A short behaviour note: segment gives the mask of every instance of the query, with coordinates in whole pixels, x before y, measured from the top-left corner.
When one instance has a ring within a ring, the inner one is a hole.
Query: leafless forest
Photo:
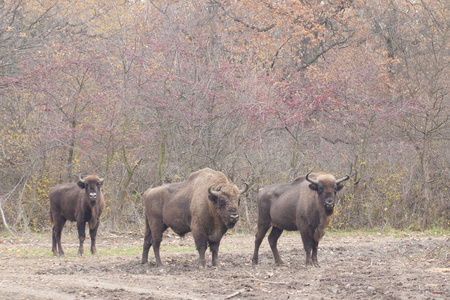
[[[340,197],[331,226],[335,228],[391,228],[419,230],[434,227],[450,228],[450,183],[449,8],[449,0],[356,0],[322,1],[198,0],[188,1],[0,0],[0,231],[24,232],[49,230],[48,192],[55,184],[75,181],[79,174],[96,173],[105,177],[104,191],[107,207],[102,217],[103,231],[140,231],[144,228],[141,195],[148,187],[184,180],[192,172],[207,166],[222,171],[236,184],[249,183],[252,188],[241,201],[241,221],[237,230],[254,230],[257,212],[255,204],[257,191],[266,185],[290,181],[311,170],[328,172],[338,176],[351,175]]]

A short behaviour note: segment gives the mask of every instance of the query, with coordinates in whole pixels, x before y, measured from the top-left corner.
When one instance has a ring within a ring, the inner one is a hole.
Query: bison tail
[[[53,217],[52,210],[50,209],[49,213],[50,211],[50,220],[53,225],[53,220],[54,222]]]

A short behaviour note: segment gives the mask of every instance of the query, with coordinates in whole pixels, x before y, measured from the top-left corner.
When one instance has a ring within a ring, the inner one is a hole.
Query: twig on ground
[[[228,295],[228,296],[225,297],[225,299],[229,299],[234,297],[240,294],[240,293],[245,291],[245,288],[243,288],[233,293]]]

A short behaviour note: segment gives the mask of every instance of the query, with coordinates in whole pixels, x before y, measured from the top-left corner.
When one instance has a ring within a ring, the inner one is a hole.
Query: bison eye
[[[219,206],[222,207],[226,205],[226,203],[225,199],[221,198],[219,198]]]

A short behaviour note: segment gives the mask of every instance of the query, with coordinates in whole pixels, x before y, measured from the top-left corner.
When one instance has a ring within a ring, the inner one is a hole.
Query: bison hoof
[[[319,268],[321,267],[317,264],[313,265],[308,264],[307,266],[306,264],[306,268],[309,270],[315,268]]]

